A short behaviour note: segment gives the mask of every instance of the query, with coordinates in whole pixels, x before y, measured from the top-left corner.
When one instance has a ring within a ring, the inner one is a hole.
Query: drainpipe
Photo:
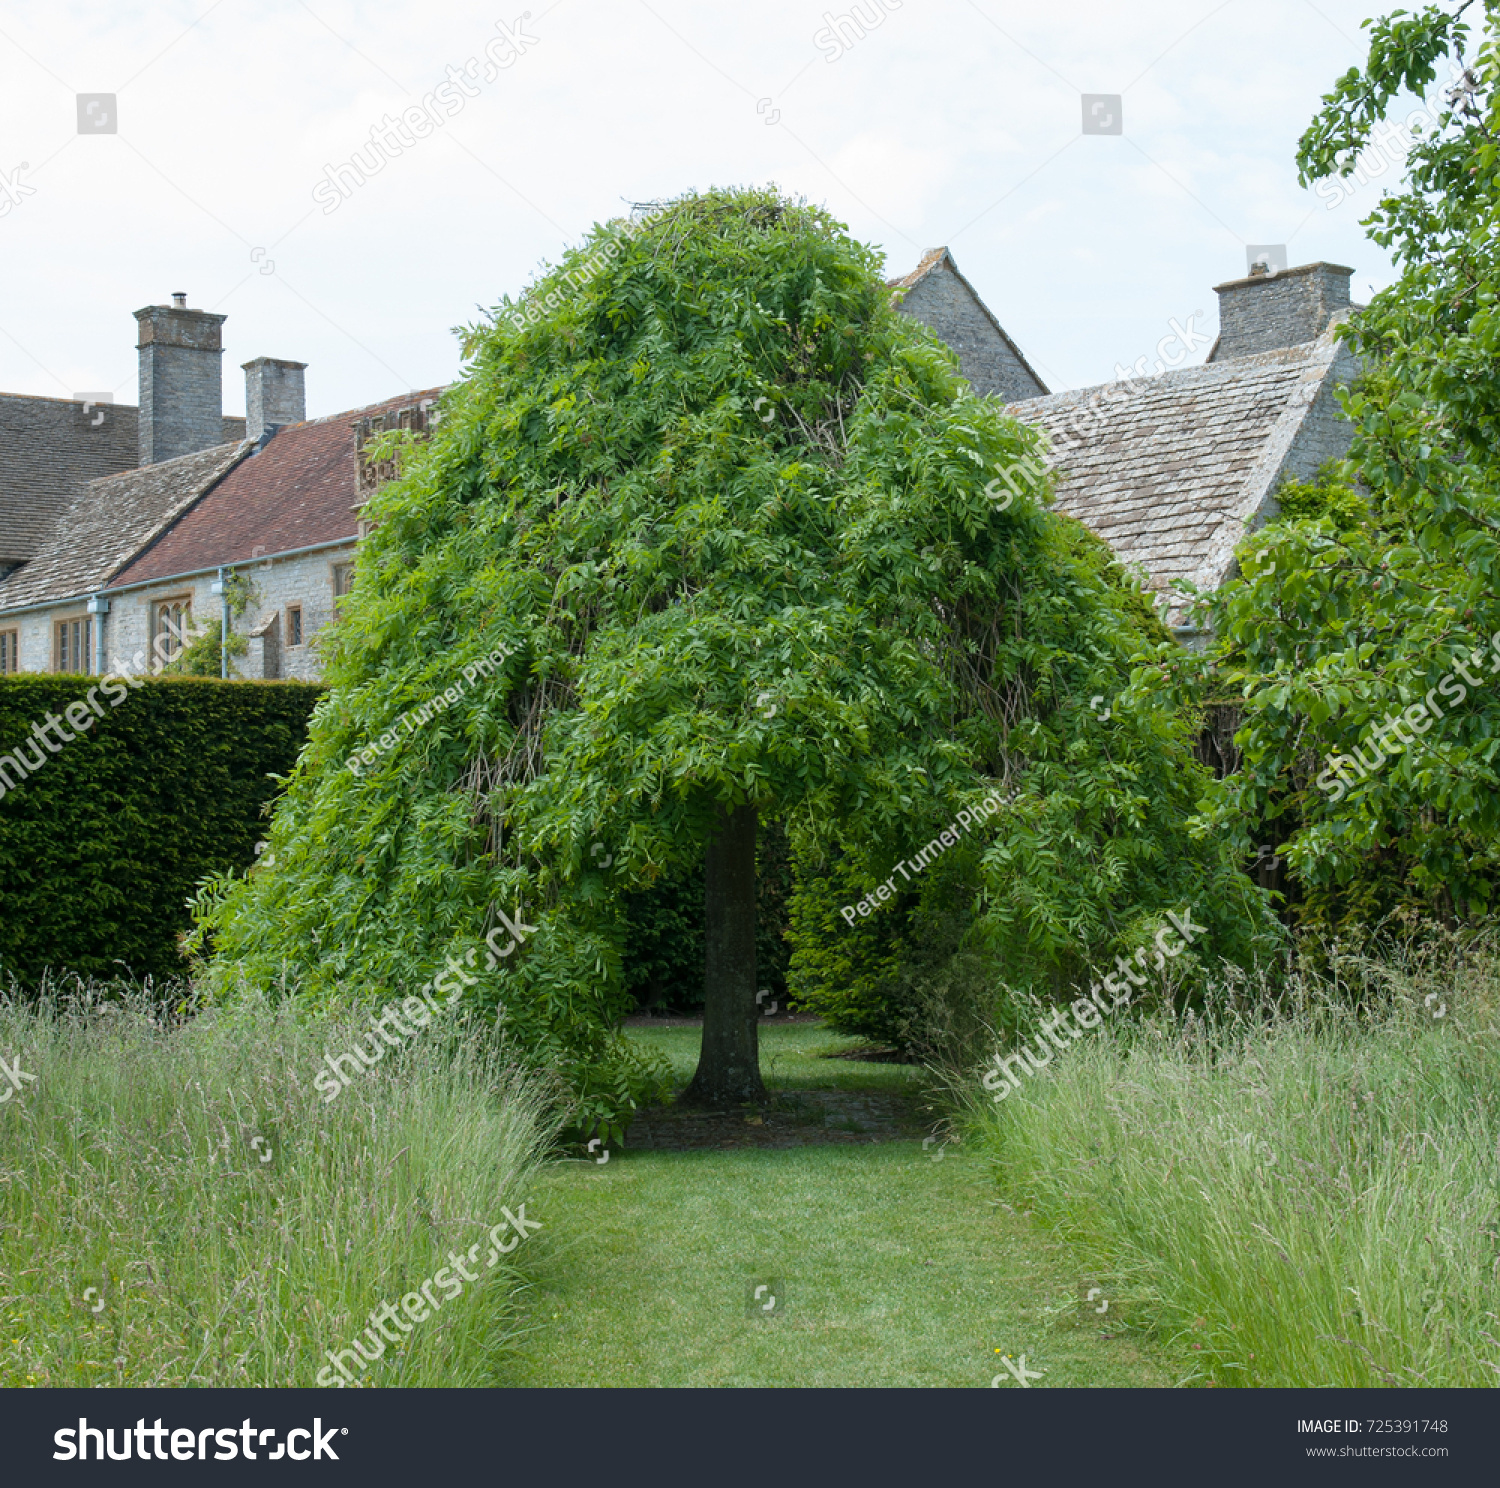
[[[221,679],[228,679],[228,643],[230,628],[230,606],[227,580],[232,570],[220,566],[217,572],[218,576],[216,580],[211,586],[211,593],[221,596]]]
[[[101,675],[105,672],[104,659],[104,634],[105,626],[104,617],[110,611],[111,603],[110,599],[94,593],[87,601],[86,612],[93,617],[93,658],[95,675]]]

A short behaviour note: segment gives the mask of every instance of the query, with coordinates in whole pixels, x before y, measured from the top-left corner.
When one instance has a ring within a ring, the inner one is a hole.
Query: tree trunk
[[[758,1063],[758,1008],[756,1002],[756,808],[748,803],[729,812],[721,808],[718,829],[707,849],[705,863],[705,909],[706,935],[704,1024],[699,1066],[683,1100],[715,1109],[766,1098]]]

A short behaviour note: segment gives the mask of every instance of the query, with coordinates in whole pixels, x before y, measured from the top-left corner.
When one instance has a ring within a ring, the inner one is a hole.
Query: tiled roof
[[[908,289],[913,287],[949,255],[949,250],[944,246],[926,250],[915,269],[909,275],[885,281],[888,289]]]
[[[39,552],[61,516],[90,480],[133,468],[137,462],[137,410],[106,404],[87,410],[81,401],[0,394],[0,564],[27,562]]]
[[[1165,592],[1175,580],[1189,579],[1200,587],[1215,587],[1231,572],[1234,548],[1266,505],[1316,398],[1335,381],[1347,381],[1351,362],[1330,328],[1318,341],[1119,383],[1017,402],[1007,410],[1017,418],[1043,427],[1050,436],[1058,509],[1074,516],[1109,543],[1124,565],[1142,568],[1152,587]]]
[[[34,558],[0,585],[0,612],[77,597],[97,590],[153,536],[185,510],[250,448],[243,440],[91,482],[69,505]]]
[[[0,567],[29,561],[41,551],[61,517],[91,481],[138,467],[138,409],[131,405],[6,394],[0,394]],[[223,418],[221,442],[235,442],[245,437],[244,418]]]
[[[241,463],[209,494],[113,577],[112,588],[252,561],[256,558],[356,538],[357,479],[353,423],[439,396],[440,388],[282,428],[264,446]]]
[[[91,481],[138,467],[138,409],[134,406],[0,393],[0,566],[27,562],[41,551],[61,517]],[[221,443],[235,442],[245,437],[244,418],[223,418]]]

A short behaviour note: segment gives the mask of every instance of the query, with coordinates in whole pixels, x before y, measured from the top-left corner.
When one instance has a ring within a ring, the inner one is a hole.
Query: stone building
[[[244,610],[230,617],[230,629],[247,637],[247,653],[232,660],[231,676],[316,679],[322,670],[315,642],[350,583],[361,506],[379,481],[363,457],[363,441],[386,426],[424,431],[438,388],[316,420],[306,419],[303,363],[262,357],[245,364],[247,419],[222,416],[222,315],[190,309],[181,294],[171,304],[137,311],[140,405],[0,398],[0,487],[0,671],[98,672],[175,657],[185,639],[224,613],[224,580],[232,576],[244,590]]]
[[[101,593],[110,605],[112,657],[128,658],[145,649],[183,612],[196,623],[220,616],[222,603],[214,587],[222,570],[244,585],[246,607],[230,627],[248,638],[247,654],[230,660],[231,675],[244,678],[318,680],[322,669],[316,640],[351,584],[362,502],[372,493],[368,478],[362,495],[363,441],[386,426],[426,431],[427,409],[441,391],[433,389],[362,409],[279,427],[271,424],[190,507],[114,574]],[[300,413],[300,366],[297,370],[297,409]]]
[[[92,480],[136,468],[139,463],[138,408],[99,397],[71,400],[0,393],[0,580],[35,557],[65,512]],[[234,442],[244,437],[245,419],[225,416],[211,444]]]
[[[1358,370],[1352,353],[1334,337],[1334,328],[1354,311],[1347,294],[1351,269],[1319,263],[1268,275],[1233,280],[1218,286],[1221,332],[1204,364],[1014,404],[1009,411],[1047,431],[1058,509],[1076,517],[1110,544],[1125,566],[1135,569],[1161,598],[1165,618],[1183,640],[1191,640],[1177,581],[1188,580],[1201,591],[1216,588],[1235,572],[1234,550],[1247,533],[1276,513],[1275,491],[1287,478],[1310,479],[1324,462],[1346,454],[1353,431],[1340,412],[1335,389],[1350,382]]]
[[[81,494],[70,503],[37,553],[0,585],[0,646],[11,660],[6,671],[98,673],[130,658],[114,643],[109,602],[104,593],[113,574],[227,472],[251,447],[246,440],[182,456],[163,465],[133,470],[88,483]]]
[[[964,373],[978,392],[997,392],[1014,416],[1045,431],[1057,506],[1092,529],[1161,596],[1164,613],[1182,640],[1192,639],[1174,583],[1187,579],[1200,589],[1216,588],[1234,572],[1234,549],[1246,533],[1275,513],[1275,490],[1286,478],[1310,478],[1325,461],[1345,455],[1353,433],[1339,411],[1335,390],[1356,374],[1355,360],[1332,332],[1350,313],[1349,268],[1321,262],[1229,281],[1218,286],[1220,332],[1204,363],[1155,373],[1063,393],[1047,394],[988,310],[982,317],[967,302],[978,299],[943,248],[926,253],[914,274],[891,285],[907,291],[898,304],[953,344]],[[924,295],[910,288],[936,282],[939,288]],[[1023,390],[1028,375],[1038,391]]]
[[[962,373],[976,392],[1011,402],[1045,395],[1048,390],[964,276],[946,246],[928,250],[910,275],[887,282],[899,310],[931,328],[957,355]]]
[[[246,678],[317,678],[322,672],[316,641],[350,583],[363,503],[392,471],[365,459],[365,442],[386,427],[425,432],[437,388],[319,419],[306,419],[303,363],[262,357],[245,364],[247,419],[222,416],[222,315],[191,309],[179,294],[172,305],[137,310],[140,406],[0,395],[0,671],[95,672],[178,650],[181,636],[222,614],[224,578],[246,590],[244,608],[230,623],[249,643],[230,674]],[[1356,369],[1332,329],[1350,313],[1349,269],[1321,262],[1220,284],[1220,335],[1203,363],[1052,395],[943,247],[889,286],[899,310],[923,322],[952,347],[971,386],[1045,432],[1057,506],[1093,529],[1162,596],[1169,621],[1189,640],[1172,586],[1183,579],[1211,589],[1233,573],[1233,550],[1245,532],[1274,512],[1276,487],[1288,476],[1306,477],[1347,450],[1350,436],[1334,394]]]

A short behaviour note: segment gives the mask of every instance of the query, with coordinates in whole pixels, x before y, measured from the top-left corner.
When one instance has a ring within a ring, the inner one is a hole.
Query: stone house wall
[[[234,632],[251,636],[248,654],[232,660],[232,675],[244,679],[318,680],[323,670],[316,637],[334,615],[334,568],[354,561],[355,542],[345,543],[259,564],[238,566],[234,571],[252,585],[251,604],[233,624]],[[169,580],[110,595],[111,609],[105,619],[104,666],[95,658],[95,670],[117,669],[150,654],[151,618],[158,603],[179,598],[189,600],[195,624],[209,623],[220,614],[220,598],[210,591],[218,573],[209,571],[183,579]],[[18,630],[20,671],[49,672],[54,669],[54,624],[66,618],[85,617],[84,600],[19,615],[0,623],[0,629]],[[303,643],[291,646],[287,615],[290,606],[301,606]]]
[[[900,298],[899,309],[926,325],[957,354],[963,375],[979,395],[996,394],[1006,403],[1039,397],[1046,391],[1007,343],[995,322],[957,274],[940,265],[927,273]]]
[[[319,680],[323,668],[316,644],[318,633],[334,616],[334,566],[353,562],[355,543],[351,542],[259,564],[237,566],[233,572],[252,587],[250,606],[231,624],[235,633],[251,636],[249,652],[231,661],[231,675],[247,679]],[[180,595],[191,595],[195,623],[210,622],[220,614],[220,599],[209,591],[217,575],[211,571],[187,581],[167,581],[114,596],[107,643],[110,659],[128,659],[148,647],[150,619],[155,603]],[[302,611],[302,644],[291,645],[287,611],[297,605]]]

